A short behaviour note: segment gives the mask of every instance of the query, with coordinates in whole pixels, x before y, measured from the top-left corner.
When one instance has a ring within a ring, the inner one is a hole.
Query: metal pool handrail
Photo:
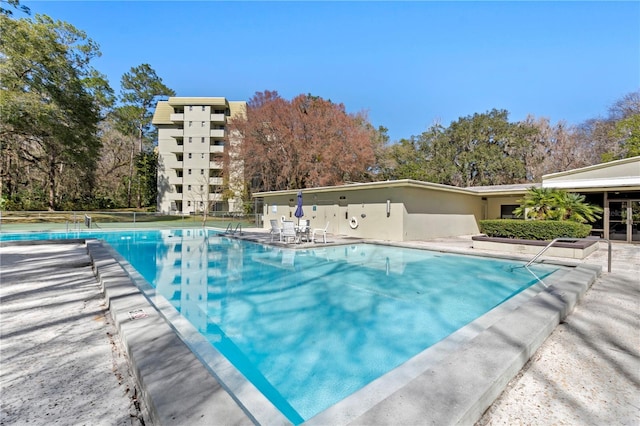
[[[239,235],[242,235],[242,227],[241,223],[238,223],[234,229],[232,223],[229,223],[224,233],[228,235],[235,235],[239,230]]]
[[[533,262],[537,260],[541,255],[554,245],[556,242],[561,241],[570,242],[578,240],[589,241],[594,241],[594,240],[587,238],[577,238],[561,237],[553,240],[546,246],[528,262],[525,266],[526,267],[530,266]],[[606,241],[608,244],[608,272],[611,272],[612,250],[611,241],[608,239],[601,239],[602,241]],[[600,240],[595,240],[596,241]]]

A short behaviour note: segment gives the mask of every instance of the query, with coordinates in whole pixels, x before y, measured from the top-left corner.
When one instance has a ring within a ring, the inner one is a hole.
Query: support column
[[[610,230],[609,221],[610,213],[609,202],[608,193],[606,190],[604,193],[604,208],[603,217],[604,237],[606,240],[610,239],[609,234],[609,228]]]

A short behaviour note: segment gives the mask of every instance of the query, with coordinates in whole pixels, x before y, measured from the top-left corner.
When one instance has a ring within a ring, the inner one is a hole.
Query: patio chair
[[[288,243],[290,239],[292,239],[294,243],[300,242],[299,241],[298,234],[297,234],[294,223],[290,221],[286,221],[284,222],[283,223],[282,235],[282,240],[286,243]]]
[[[270,220],[271,228],[270,232],[271,236],[271,242],[273,242],[273,236],[277,234],[279,238],[279,241],[282,241],[282,229],[279,225],[277,219],[272,219]]]
[[[316,235],[316,233],[320,234],[321,233],[323,237],[323,241],[326,245],[326,238],[327,230],[329,226],[329,222],[327,222],[325,227],[324,229],[320,228],[314,229],[312,233],[311,241],[314,243],[315,243]]]
[[[300,240],[302,240],[303,236],[306,242],[310,241],[310,220],[300,220],[298,227],[298,233]]]

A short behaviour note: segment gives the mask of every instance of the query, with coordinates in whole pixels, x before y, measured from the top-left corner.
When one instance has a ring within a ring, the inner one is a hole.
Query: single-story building
[[[331,187],[306,188],[302,190],[304,218],[310,220],[311,228],[324,228],[328,222],[328,232],[347,236],[395,241],[423,240],[444,237],[479,234],[478,221],[483,219],[510,218],[514,209],[531,186],[558,188],[586,195],[587,202],[604,207],[603,218],[594,224],[593,234],[612,240],[640,243],[640,156],[543,176],[542,183],[460,188],[408,179],[404,180],[349,184]],[[270,220],[294,220],[298,190],[255,193],[254,197],[262,200],[263,209],[262,216],[265,229],[270,227]]]

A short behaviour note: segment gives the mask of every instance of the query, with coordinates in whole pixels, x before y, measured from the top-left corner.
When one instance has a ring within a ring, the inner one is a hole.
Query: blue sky
[[[231,100],[249,100],[257,91],[276,90],[286,99],[308,93],[345,104],[348,112],[366,111],[373,126],[386,126],[393,141],[419,134],[437,121],[446,126],[459,118],[495,108],[508,110],[512,121],[522,120],[529,114],[575,125],[590,118],[606,116],[609,105],[626,94],[640,89],[640,2],[335,2],[103,1],[23,1],[32,11],[74,24],[99,44],[103,55],[93,63],[109,80],[118,93],[121,75],[141,63],[149,63],[178,96],[223,96]]]

